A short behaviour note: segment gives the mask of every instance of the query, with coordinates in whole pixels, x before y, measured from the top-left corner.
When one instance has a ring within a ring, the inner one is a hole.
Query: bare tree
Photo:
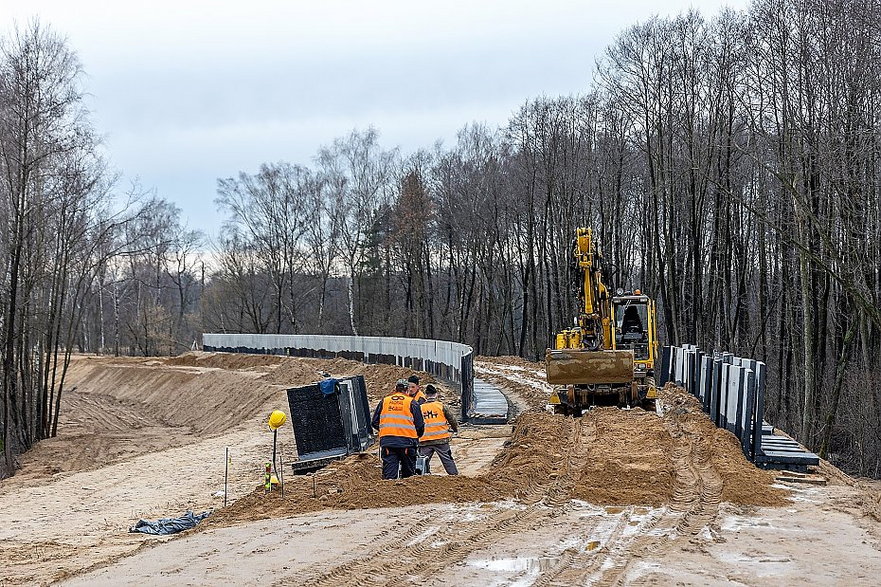
[[[348,273],[347,291],[349,310],[349,320],[352,334],[357,335],[355,286],[365,254],[364,241],[366,228],[374,212],[388,201],[393,190],[395,164],[397,156],[397,150],[385,151],[378,144],[378,132],[371,128],[364,132],[353,131],[347,138],[335,140],[331,146],[322,148],[319,152],[318,160],[322,178],[330,197],[330,213],[335,232],[339,239],[339,249]]]

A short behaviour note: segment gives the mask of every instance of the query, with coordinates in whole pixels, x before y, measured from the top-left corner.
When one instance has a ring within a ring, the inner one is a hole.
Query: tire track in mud
[[[633,584],[641,581],[625,578],[631,562],[635,559],[650,555],[659,556],[674,545],[673,538],[678,536],[689,537],[691,542],[700,541],[699,534],[707,527],[713,535],[713,526],[718,516],[723,484],[722,479],[711,463],[711,446],[687,417],[674,412],[668,412],[663,415],[663,421],[675,442],[672,457],[676,474],[673,498],[667,511],[651,525],[643,529],[631,540],[617,549],[617,555],[604,564],[600,576],[582,576],[568,584],[584,584],[587,579],[591,585],[612,586],[626,583]]]
[[[681,514],[675,528],[676,534],[695,536],[705,528],[712,525],[718,516],[723,486],[722,478],[711,463],[712,447],[693,420],[674,411],[664,414],[664,421],[677,444],[678,457],[674,458],[674,463],[677,473],[677,493],[681,496],[679,500],[675,500],[670,509]]]
[[[379,534],[374,541],[375,546],[364,555],[323,572],[318,572],[304,582],[302,572],[295,583],[315,587],[328,587],[342,585],[382,585],[392,587],[424,583],[445,569],[464,560],[471,554],[489,546],[506,536],[537,528],[568,511],[567,505],[577,479],[576,475],[589,456],[588,450],[597,433],[595,423],[589,418],[573,420],[569,435],[569,447],[557,470],[544,480],[533,480],[519,499],[527,507],[507,509],[491,513],[488,517],[448,526],[438,526],[435,531],[428,523],[416,522],[402,534],[389,541],[385,540],[401,530],[396,528]],[[399,554],[395,560],[389,561],[388,552]],[[294,584],[284,581],[278,584]]]
[[[434,572],[462,560],[474,551],[505,535],[523,530],[547,516],[545,509],[539,502],[522,509],[514,509],[495,512],[486,517],[433,531],[428,523],[418,522],[412,525],[401,535],[396,535],[403,529],[395,528],[382,533],[375,538],[373,547],[364,555],[307,578],[310,571],[302,572],[295,582],[281,581],[279,585],[304,585],[312,587],[332,587],[340,585],[405,585],[424,580]],[[390,560],[389,553],[394,553],[394,559]]]
[[[629,507],[623,511],[604,544],[593,549],[583,550],[567,549],[556,564],[542,573],[533,584],[534,587],[565,587],[571,585],[593,584],[601,579],[606,567],[620,565],[622,560],[627,559],[632,544],[639,536],[651,531],[660,519],[658,515],[648,517],[641,522],[637,522],[635,528],[633,519],[634,507]]]

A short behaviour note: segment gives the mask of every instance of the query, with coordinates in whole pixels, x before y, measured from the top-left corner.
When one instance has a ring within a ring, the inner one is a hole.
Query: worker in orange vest
[[[420,378],[416,375],[412,375],[407,379],[408,385],[408,394],[416,400],[418,404],[422,404],[426,399],[425,393],[422,390],[420,384]]]
[[[383,464],[383,479],[398,479],[400,469],[400,477],[405,478],[415,474],[418,439],[424,432],[424,420],[418,403],[410,396],[400,390],[401,385],[396,385],[396,390],[381,400],[374,411],[372,426],[379,431],[381,457]]]
[[[437,453],[445,470],[448,475],[458,475],[458,471],[451,452],[450,441],[453,432],[458,432],[458,423],[455,417],[447,407],[438,399],[438,390],[430,384],[425,387],[426,401],[420,407],[425,422],[424,433],[419,436],[419,455],[425,458],[424,473],[430,473],[430,461],[434,453]]]

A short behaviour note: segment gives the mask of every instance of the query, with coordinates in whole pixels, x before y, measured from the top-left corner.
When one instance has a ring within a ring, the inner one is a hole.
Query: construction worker
[[[418,439],[424,432],[424,420],[418,404],[413,398],[405,393],[396,384],[396,390],[381,400],[375,410],[372,421],[372,426],[379,431],[381,456],[383,464],[383,479],[398,479],[400,469],[400,477],[405,478],[415,474]]]
[[[458,471],[451,453],[450,440],[453,432],[458,432],[458,423],[455,417],[447,407],[439,400],[437,388],[430,384],[425,388],[426,401],[420,407],[425,423],[424,432],[419,439],[419,455],[425,458],[424,473],[429,473],[431,457],[437,453],[445,470],[448,475],[458,475]]]
[[[426,399],[426,397],[420,386],[420,378],[416,375],[412,375],[407,379],[408,385],[408,394],[416,400],[418,404],[422,404]]]

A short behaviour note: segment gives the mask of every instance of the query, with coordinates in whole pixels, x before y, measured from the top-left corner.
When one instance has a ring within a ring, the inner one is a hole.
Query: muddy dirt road
[[[712,426],[687,394],[665,390],[663,416],[636,410],[597,409],[578,419],[556,417],[540,411],[548,392],[540,366],[512,358],[481,359],[474,364],[477,374],[502,386],[522,414],[509,426],[464,427],[452,443],[462,476],[435,475],[394,482],[381,481],[379,461],[374,454],[358,455],[311,476],[286,478],[285,495],[255,489],[272,443],[264,422],[271,409],[286,409],[284,387],[314,381],[322,369],[337,375],[365,374],[373,401],[407,370],[359,363],[196,353],[164,361],[78,357],[70,374],[78,390],[66,397],[60,434],[24,456],[20,474],[0,483],[0,558],[3,584],[63,583],[80,584],[476,585],[683,584],[873,584],[881,569],[881,492],[876,484],[854,481],[826,465],[827,486],[783,486],[742,459],[736,439]],[[170,538],[127,533],[136,520],[178,515],[187,509],[215,512],[194,530]],[[222,507],[224,451],[230,447],[230,506]],[[279,437],[284,461],[295,458],[293,433],[288,426]]]

